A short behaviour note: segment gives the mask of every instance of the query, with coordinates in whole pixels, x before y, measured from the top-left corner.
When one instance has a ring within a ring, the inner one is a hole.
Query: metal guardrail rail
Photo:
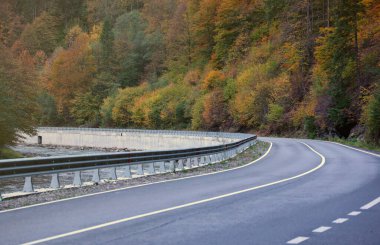
[[[74,179],[74,186],[79,186],[82,184],[80,171],[89,170],[94,170],[93,181],[100,182],[99,169],[106,168],[111,168],[111,175],[113,179],[117,179],[116,172],[116,167],[124,167],[124,177],[131,177],[131,166],[137,166],[137,174],[144,175],[144,165],[148,165],[148,174],[155,174],[155,165],[159,165],[159,173],[168,172],[165,165],[169,165],[169,171],[184,170],[184,163],[187,168],[196,167],[222,161],[233,156],[254,144],[257,137],[254,135],[205,132],[203,135],[228,137],[241,138],[239,141],[221,145],[206,147],[184,149],[172,150],[150,151],[145,151],[118,153],[111,153],[75,156],[47,157],[41,157],[18,159],[4,160],[0,160],[0,179],[20,177],[25,177],[24,192],[33,192],[32,176],[52,174],[51,188],[60,188],[58,173],[67,172],[75,172]],[[201,132],[181,131],[170,131],[174,134],[193,135],[199,136]],[[114,131],[123,132],[127,131],[134,132],[142,132],[147,133],[147,130],[113,129],[107,131]],[[75,128],[62,128],[62,130],[75,130]],[[152,130],[152,133],[160,133],[160,131]],[[166,130],[161,133],[169,134]],[[58,127],[53,129],[60,130]],[[48,128],[39,128],[42,129],[50,129]],[[98,129],[100,131],[105,129]]]

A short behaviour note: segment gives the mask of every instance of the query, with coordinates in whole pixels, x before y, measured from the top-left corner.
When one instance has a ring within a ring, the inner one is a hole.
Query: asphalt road
[[[0,244],[15,244],[35,242],[43,242],[49,244],[219,244],[366,244],[380,244],[380,157],[353,150],[333,143],[307,140],[265,138],[273,143],[270,151],[264,158],[246,167],[221,173],[144,186],[5,212],[0,212]]]

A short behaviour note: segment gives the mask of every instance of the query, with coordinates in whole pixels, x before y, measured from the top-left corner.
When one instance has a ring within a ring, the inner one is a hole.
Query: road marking
[[[361,207],[362,210],[366,210],[371,208],[379,203],[380,203],[380,197],[377,198],[372,201]]]
[[[334,219],[333,223],[340,224],[345,222],[349,219],[347,218],[339,218],[335,220]]]
[[[147,213],[125,218],[109,222],[86,228],[66,233],[37,240],[25,243],[29,245],[41,243],[66,237],[106,227],[142,218],[175,210],[180,209],[187,207],[209,202],[232,196],[271,186],[292,180],[302,177],[311,173],[321,168],[325,163],[325,157],[321,154],[305,143],[300,142],[310,149],[312,151],[318,155],[321,159],[320,164],[314,168],[309,170],[305,172],[292,177],[287,178],[276,181],[242,190],[218,196],[189,203],[181,205],[155,211]]]
[[[301,236],[297,237],[287,242],[287,244],[298,244],[309,239],[309,237],[306,237]]]
[[[316,233],[321,233],[326,231],[330,229],[331,229],[331,227],[323,226],[320,227],[312,231]]]
[[[272,148],[273,143],[269,141],[270,145],[267,151],[259,158],[247,164],[237,167],[229,169],[217,171],[217,172],[208,173],[197,175],[185,177],[174,179],[166,180],[138,185],[125,187],[111,190],[94,193],[84,195],[57,200],[41,203],[26,206],[17,208],[0,211],[0,214],[3,213],[15,211],[23,209],[31,208],[46,205],[77,199],[81,198],[94,196],[104,194],[120,191],[147,186],[152,185],[183,180],[193,178],[206,176],[231,171],[250,166],[250,165],[254,164],[262,159],[267,156]]]
[[[361,152],[372,155],[378,157],[380,157],[380,154],[378,154],[364,150],[359,149],[354,147],[348,146],[340,143],[329,141],[324,141],[322,142],[327,142],[335,144],[346,147],[347,148],[348,148]]]
[[[351,212],[347,215],[352,216],[356,216],[362,213],[359,211],[353,211]]]

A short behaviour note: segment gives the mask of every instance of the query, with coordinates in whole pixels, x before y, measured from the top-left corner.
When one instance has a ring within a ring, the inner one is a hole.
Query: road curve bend
[[[262,138],[273,143],[271,149],[261,160],[244,167],[219,173],[126,189],[25,208],[0,212],[0,235],[2,244],[35,244],[39,243],[56,244],[102,244],[106,243],[119,244],[380,244],[380,156],[367,153],[329,142],[273,138]]]

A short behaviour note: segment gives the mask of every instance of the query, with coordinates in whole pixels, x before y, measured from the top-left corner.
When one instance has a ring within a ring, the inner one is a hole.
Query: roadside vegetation
[[[7,148],[3,147],[5,148],[0,148],[0,159],[5,159],[22,158],[23,156],[23,155],[17,152],[12,150],[12,149]]]
[[[0,4],[0,147],[16,143],[22,133],[33,134],[35,126],[118,127],[156,129],[182,129],[241,132],[254,132],[263,135],[300,135],[310,137],[358,137],[369,144],[380,145],[380,0],[301,0],[297,1],[267,0],[56,0],[47,1],[2,0]]]
[[[328,138],[329,141],[332,141],[355,147],[377,152],[380,153],[380,146],[376,144],[371,143],[367,143],[363,141],[361,141],[357,139],[343,139],[335,137],[336,138]]]

